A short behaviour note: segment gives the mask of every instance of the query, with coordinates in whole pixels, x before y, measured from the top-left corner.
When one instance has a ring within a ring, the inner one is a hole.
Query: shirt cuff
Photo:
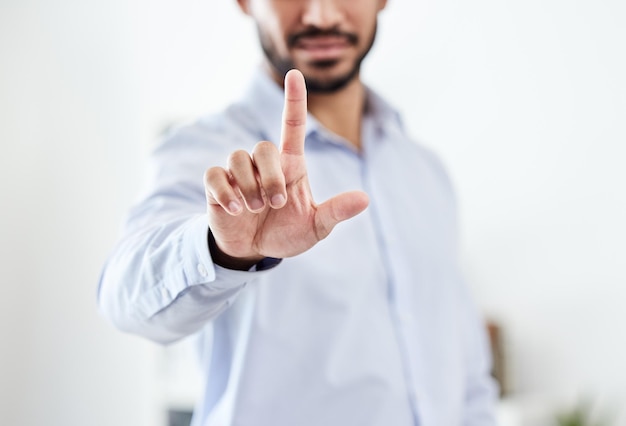
[[[210,292],[215,291],[216,295],[245,286],[249,282],[267,273],[281,261],[281,259],[266,258],[255,265],[248,271],[240,271],[227,269],[213,263],[208,246],[208,221],[204,214],[190,219],[182,231],[174,249],[175,253],[174,259],[177,264],[183,266],[169,268],[170,273],[164,277],[162,285],[155,286],[146,291],[142,298],[143,302],[142,306],[138,311],[142,318],[150,317],[171,303],[189,287],[203,286]]]
[[[259,262],[251,268],[251,271],[263,271],[268,270],[273,268],[282,262],[281,258],[266,257]]]
[[[222,290],[228,288],[240,286],[265,273],[281,263],[282,259],[268,257],[261,260],[248,271],[240,271],[224,268],[214,263],[211,256],[208,242],[209,228],[206,216],[202,215],[192,220],[186,230],[182,247],[187,286],[192,286],[201,284],[213,288]]]

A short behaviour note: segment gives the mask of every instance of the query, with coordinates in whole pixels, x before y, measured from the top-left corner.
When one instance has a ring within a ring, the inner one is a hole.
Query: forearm
[[[256,274],[239,271],[230,271],[213,265],[207,242],[208,225],[203,214],[165,221],[156,218],[152,221],[162,225],[144,228],[128,233],[114,251],[104,268],[99,285],[98,301],[103,314],[119,328],[164,343],[176,340],[194,332],[221,313],[233,301],[240,289]]]

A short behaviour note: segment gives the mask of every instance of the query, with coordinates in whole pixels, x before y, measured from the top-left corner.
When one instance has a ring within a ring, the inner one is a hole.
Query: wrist
[[[244,257],[234,257],[227,254],[220,249],[210,229],[209,228],[208,237],[208,243],[209,249],[212,259],[215,264],[227,269],[245,271],[250,270],[253,266],[262,261],[266,257],[262,256]]]

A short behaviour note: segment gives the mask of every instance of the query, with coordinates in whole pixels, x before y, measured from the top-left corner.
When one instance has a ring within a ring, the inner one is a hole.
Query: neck
[[[361,149],[361,122],[363,114],[365,98],[365,90],[358,77],[336,93],[324,94],[309,93],[308,98],[308,110],[324,127],[347,140],[357,149]]]

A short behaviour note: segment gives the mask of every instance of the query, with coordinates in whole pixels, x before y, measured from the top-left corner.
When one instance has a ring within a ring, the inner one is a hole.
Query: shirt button
[[[206,268],[203,264],[199,263],[197,266],[197,269],[201,276],[206,277],[208,276],[208,272]]]

